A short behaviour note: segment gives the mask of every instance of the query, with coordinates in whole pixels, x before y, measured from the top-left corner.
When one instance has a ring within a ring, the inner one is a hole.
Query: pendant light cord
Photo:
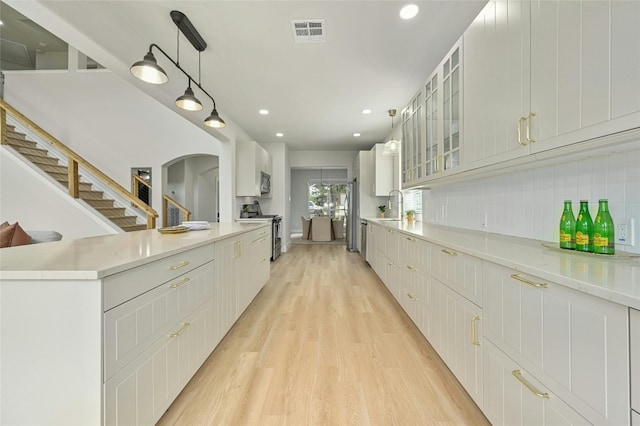
[[[180,31],[178,27],[177,36],[177,57],[176,64],[180,65],[179,64],[179,45]]]

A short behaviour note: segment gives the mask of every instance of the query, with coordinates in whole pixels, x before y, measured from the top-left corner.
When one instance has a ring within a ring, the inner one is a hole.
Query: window
[[[407,190],[403,191],[404,203],[404,207],[405,211],[408,210],[414,210],[418,214],[422,214],[422,190]]]

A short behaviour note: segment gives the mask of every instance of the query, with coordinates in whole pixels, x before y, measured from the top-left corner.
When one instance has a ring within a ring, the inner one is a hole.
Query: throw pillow
[[[20,226],[18,222],[11,225],[0,227],[0,248],[19,246],[28,244],[31,242],[31,238]]]

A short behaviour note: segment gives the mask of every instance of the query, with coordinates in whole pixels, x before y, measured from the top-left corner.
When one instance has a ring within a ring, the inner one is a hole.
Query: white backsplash
[[[640,149],[633,151],[617,153],[575,161],[569,161],[563,164],[479,179],[469,182],[449,185],[423,191],[423,220],[437,224],[547,241],[558,241],[558,226],[565,198],[572,200],[574,215],[578,212],[580,199],[588,199],[591,216],[595,218],[599,198],[609,199],[609,208],[615,225],[622,218],[635,218],[635,247],[616,245],[616,250],[640,253]]]

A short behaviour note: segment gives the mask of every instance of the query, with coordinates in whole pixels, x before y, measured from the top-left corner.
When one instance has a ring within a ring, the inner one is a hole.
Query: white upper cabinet
[[[271,176],[272,170],[272,158],[270,154],[256,142],[252,141],[248,143],[238,144],[236,157],[237,159],[237,181],[236,196],[270,197],[272,193],[264,194],[261,193],[261,181],[263,172]]]
[[[473,168],[496,163],[640,127],[640,2],[600,0],[579,1],[535,0],[529,1],[491,0],[464,33],[464,129],[465,133],[464,164]]]
[[[401,152],[402,164],[402,189],[407,188],[422,181],[424,176],[423,164],[424,144],[423,123],[424,121],[422,103],[423,94],[421,90],[414,97],[406,108],[401,112],[402,132],[402,148]]]
[[[530,148],[533,153],[594,138],[608,135],[640,126],[640,1],[545,1],[536,0],[531,3],[531,113],[536,113],[531,122],[532,143]]]
[[[376,196],[388,196],[389,192],[394,189],[394,177],[393,175],[394,167],[393,163],[397,156],[383,154],[384,148],[384,143],[375,144],[371,151],[371,156],[373,167],[373,182],[371,195]]]
[[[464,155],[465,165],[490,163],[528,154],[526,146],[526,118],[530,110],[529,87],[530,52],[529,54],[530,10],[528,1],[491,0],[464,33],[464,126],[465,140]]]
[[[424,85],[424,90],[416,95],[402,113],[403,135],[402,166],[403,188],[410,188],[425,182],[432,176],[460,165],[462,153],[462,85],[462,37],[448,53],[436,69],[429,77]]]

